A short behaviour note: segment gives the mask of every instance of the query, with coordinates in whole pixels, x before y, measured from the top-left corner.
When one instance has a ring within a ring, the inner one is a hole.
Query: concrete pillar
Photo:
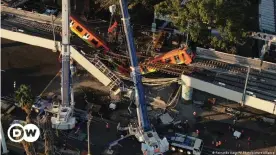
[[[187,101],[188,101],[192,100],[193,88],[188,86],[184,84],[182,84],[182,100]]]
[[[2,154],[7,154],[8,152],[6,143],[5,138],[4,131],[3,133],[2,123],[0,123],[1,137],[0,136],[1,142],[1,146],[2,148],[0,150],[2,149],[2,152],[1,150]]]

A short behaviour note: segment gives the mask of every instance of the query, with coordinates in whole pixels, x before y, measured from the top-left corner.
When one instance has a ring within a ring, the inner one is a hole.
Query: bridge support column
[[[182,84],[182,101],[188,101],[192,100],[193,88],[188,86],[184,84]]]

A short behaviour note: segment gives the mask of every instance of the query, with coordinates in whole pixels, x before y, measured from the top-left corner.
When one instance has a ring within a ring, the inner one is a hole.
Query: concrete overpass
[[[100,60],[96,58],[92,58],[88,59],[77,51],[75,48],[71,46],[70,49],[71,53],[71,57],[83,67],[96,78],[103,84],[106,86],[109,86],[112,91],[117,95],[120,91],[120,87],[122,83],[122,81],[103,64]],[[59,41],[58,43],[52,40],[26,34],[18,32],[8,31],[10,30],[1,29],[1,37],[7,39],[32,45],[41,47],[52,50],[54,53],[56,50],[61,51],[61,44]]]

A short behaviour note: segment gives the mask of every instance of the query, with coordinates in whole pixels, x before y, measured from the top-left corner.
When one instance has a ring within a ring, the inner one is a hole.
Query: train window
[[[91,41],[96,47],[98,43],[99,42],[93,39]]]
[[[83,30],[81,27],[77,26],[76,29],[80,32],[84,31]]]
[[[180,63],[181,62],[179,56],[177,55],[175,56],[174,57],[174,58],[176,62],[176,63]]]
[[[168,57],[166,60],[165,58],[165,63],[170,63],[171,61],[170,57],[169,59]]]
[[[184,60],[185,58],[185,57],[183,53],[181,54],[183,58]]]

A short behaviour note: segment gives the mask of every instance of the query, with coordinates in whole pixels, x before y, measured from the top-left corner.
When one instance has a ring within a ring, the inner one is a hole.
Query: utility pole
[[[250,72],[250,67],[249,65],[248,70],[245,83],[244,90],[242,98],[242,106],[244,106],[246,94],[246,92],[248,81],[249,76]]]
[[[63,19],[62,26],[62,70],[61,75],[62,73],[61,82],[61,86],[62,86],[61,90],[62,102],[62,106],[69,106],[70,98],[70,35],[69,24],[70,6],[70,0],[62,0],[62,21]]]
[[[86,155],[91,155],[90,150],[90,124],[92,119],[92,115],[90,111],[88,114],[87,130],[87,134],[88,138],[87,136],[88,142],[88,154]]]
[[[189,24],[190,24],[188,20],[188,23],[186,33],[186,46],[188,46],[188,42],[189,36],[188,30],[190,26]]]

